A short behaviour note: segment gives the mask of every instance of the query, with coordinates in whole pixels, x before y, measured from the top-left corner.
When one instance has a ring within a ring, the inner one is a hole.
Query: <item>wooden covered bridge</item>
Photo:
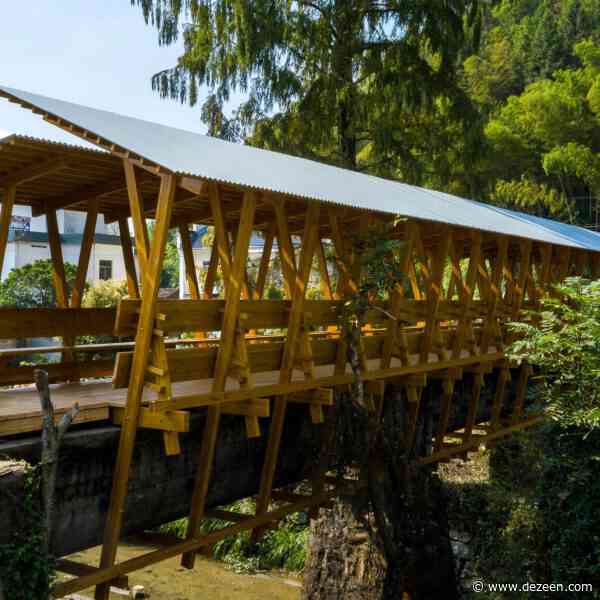
[[[100,566],[82,568],[78,577],[56,586],[57,597],[97,585],[96,598],[106,598],[111,580],[171,556],[182,555],[184,566],[193,567],[195,551],[235,532],[264,527],[288,514],[321,505],[337,493],[323,472],[312,480],[312,495],[273,494],[287,407],[304,407],[315,427],[324,421],[335,394],[353,381],[338,320],[344,300],[360,286],[360,262],[350,240],[388,225],[394,238],[402,240],[401,261],[409,286],[397,285],[384,311],[372,311],[362,337],[360,357],[369,394],[382,403],[386,383],[403,386],[416,422],[423,388],[433,379],[443,382],[430,454],[419,459],[426,464],[458,456],[487,442],[538,422],[541,416],[528,414],[523,405],[530,367],[510,365],[505,358],[506,324],[524,309],[534,309],[553,284],[572,274],[598,277],[600,235],[575,227],[292,157],[238,145],[0,86],[0,95],[101,149],[93,150],[16,136],[0,140],[0,265],[4,258],[13,205],[29,205],[33,215],[46,215],[58,308],[0,309],[0,339],[59,338],[61,343],[46,350],[62,358],[44,366],[53,384],[52,395],[58,413],[79,402],[81,427],[100,426],[110,420],[121,427]],[[138,431],[145,428],[162,437],[166,456],[180,453],[180,439],[198,413],[204,419],[186,541],[117,564],[116,557]],[[203,537],[198,535],[211,479],[219,480],[219,471],[212,472],[221,415],[238,415],[249,438],[267,437],[254,517],[218,511],[232,525]],[[129,294],[115,310],[80,308],[97,215],[119,226]],[[0,351],[0,437],[25,436],[41,429],[38,395],[31,389],[34,365],[20,365],[18,358],[33,353],[28,347]],[[192,300],[159,300],[159,282],[168,234],[173,227],[179,231]],[[55,211],[65,208],[86,213],[86,223],[73,290],[68,292]],[[206,223],[215,227],[211,258],[204,281],[197,280],[188,226]],[[467,373],[471,383],[465,422],[458,432],[450,428],[455,386]],[[285,300],[262,299],[276,250],[281,267]],[[248,245],[254,231],[264,236],[264,250],[255,282],[247,276]],[[478,422],[482,386],[487,377],[495,382],[486,422]],[[113,335],[133,340],[112,344],[82,344],[78,337]],[[310,274],[319,280],[319,300],[306,298]],[[218,273],[223,281],[221,298],[212,294]],[[335,259],[328,258],[325,247],[333,247]],[[151,236],[145,220],[155,220]],[[133,247],[128,223],[133,222]]]

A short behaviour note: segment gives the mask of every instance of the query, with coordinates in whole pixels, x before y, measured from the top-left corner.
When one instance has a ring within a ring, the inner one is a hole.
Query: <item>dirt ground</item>
[[[186,570],[180,566],[178,557],[148,567],[129,576],[130,587],[138,585],[143,586],[148,598],[154,600],[300,600],[300,581],[293,576],[284,573],[252,574],[237,574],[221,563],[198,555],[194,570]],[[129,543],[119,546],[118,560],[122,561],[155,549],[147,544]],[[92,565],[98,565],[100,548],[96,547],[68,557],[72,560]],[[110,600],[123,600],[124,594],[112,592]],[[81,591],[80,596],[93,598],[93,589]]]

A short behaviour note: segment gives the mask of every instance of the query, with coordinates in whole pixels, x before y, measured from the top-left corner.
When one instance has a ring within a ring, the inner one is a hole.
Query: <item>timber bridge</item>
[[[600,235],[575,227],[297,158],[230,143],[0,86],[0,95],[99,148],[94,150],[17,136],[0,140],[0,265],[4,259],[13,205],[30,205],[33,215],[45,215],[54,273],[57,308],[0,309],[0,339],[58,338],[61,343],[45,350],[61,358],[42,367],[48,372],[58,417],[77,401],[82,409],[64,443],[53,548],[58,557],[103,541],[100,565],[59,564],[75,577],[56,585],[57,598],[96,585],[96,599],[107,599],[110,581],[169,557],[181,555],[184,567],[192,568],[196,551],[240,530],[261,530],[290,513],[315,508],[337,495],[335,485],[321,462],[320,431],[335,400],[334,391],[346,389],[354,380],[340,328],[342,305],[361,285],[361,263],[350,239],[387,227],[390,236],[401,241],[398,259],[408,284],[395,286],[384,310],[369,312],[360,342],[359,357],[368,395],[379,408],[391,383],[407,397],[412,436],[425,398],[436,407],[429,453],[418,460],[432,464],[477,449],[480,445],[539,422],[543,414],[530,414],[524,399],[531,367],[511,365],[505,356],[507,322],[536,307],[553,285],[570,275],[599,276]],[[0,350],[0,453],[37,461],[41,415],[37,394],[31,386],[35,365],[22,363],[34,350],[20,347]],[[129,292],[116,308],[81,308],[96,219],[118,223]],[[123,562],[115,561],[121,534],[161,523],[189,514],[187,540]],[[191,300],[164,300],[159,297],[160,277],[169,231],[179,230]],[[67,285],[55,211],[65,208],[86,213],[86,223],[72,292]],[[191,223],[215,227],[210,262],[203,281],[198,280],[189,233]],[[281,271],[284,300],[264,300],[265,285],[272,273],[276,251]],[[255,282],[247,274],[249,242],[255,231],[265,238]],[[254,517],[218,509],[236,499],[253,495],[257,498]],[[232,525],[204,536],[199,534],[202,519],[215,513]],[[313,492],[305,495],[289,492],[288,485],[307,479]],[[108,335],[123,338],[108,344],[85,343],[87,337]],[[319,299],[306,298],[310,279],[319,280]],[[10,533],[11,515],[0,508],[3,535]],[[221,275],[220,297],[215,297],[215,280]],[[146,219],[155,220],[150,237]]]

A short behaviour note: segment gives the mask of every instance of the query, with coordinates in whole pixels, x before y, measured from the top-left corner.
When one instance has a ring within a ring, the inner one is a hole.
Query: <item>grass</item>
[[[258,544],[251,544],[251,531],[245,531],[222,540],[213,547],[213,557],[227,564],[237,572],[250,572],[262,570],[279,569],[296,572],[301,571],[305,565],[308,536],[308,517],[303,513],[297,513],[287,517],[279,523],[277,529],[267,531]],[[163,525],[161,531],[184,539],[187,527],[187,519],[182,519]],[[243,500],[229,505],[226,510],[252,515],[255,510],[255,503],[251,500]],[[228,522],[217,519],[206,519],[201,526],[201,533],[206,534],[227,526]]]

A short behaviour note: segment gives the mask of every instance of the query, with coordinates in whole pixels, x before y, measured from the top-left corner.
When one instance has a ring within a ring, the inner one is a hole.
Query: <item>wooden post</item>
[[[134,234],[140,272],[144,274],[146,271],[146,267],[149,251],[149,240],[145,217],[143,200],[137,184],[136,174],[134,165],[125,158],[123,162],[127,187],[130,211],[134,229]],[[146,278],[142,275],[140,282],[142,286]]]
[[[160,277],[168,235],[177,183],[175,175],[164,175],[161,180],[156,216],[156,227],[151,246],[147,267],[143,271],[142,298],[139,317],[126,404],[120,438],[116,465],[114,470],[111,497],[105,530],[100,567],[107,568],[114,564],[122,522],[124,503],[126,498],[130,467],[133,454],[142,395],[144,389],[145,375],[153,332],[160,281]],[[95,600],[108,600],[110,583],[103,583],[96,588]],[[133,205],[140,201],[129,187],[133,183],[128,179],[128,189]],[[139,206],[138,216],[143,212]]]
[[[12,217],[12,212],[16,197],[16,186],[12,186],[7,189],[4,200],[2,203],[2,210],[0,216],[0,277],[1,277],[8,239],[9,230]]]
[[[401,282],[395,285],[392,295],[390,312],[394,318],[389,319],[387,325],[387,330],[383,345],[380,369],[386,369],[390,367],[394,346],[399,337],[403,349],[402,356],[404,364],[408,364],[408,356],[404,342],[404,334],[398,324],[398,319],[401,303],[404,297],[404,292],[403,283]],[[400,268],[402,273],[407,273],[410,264],[412,264],[412,254],[415,238],[417,233],[415,224],[411,222],[407,224],[406,235],[406,239],[403,258]]]
[[[89,204],[82,240],[76,276],[71,297],[71,308],[80,308],[82,302],[85,285],[94,238],[98,213],[98,200],[92,200]]]
[[[46,214],[46,220],[53,272],[53,280],[56,299],[56,303],[59,308],[68,308],[69,304],[69,298],[68,285],[66,279],[62,249],[56,214],[56,210],[49,210]],[[73,361],[73,354],[70,350],[62,353],[62,361]],[[74,338],[68,337],[63,337],[63,345],[69,347],[74,345]]]
[[[179,225],[179,231],[182,251],[184,259],[186,274],[186,280],[191,298],[195,300],[200,300],[201,296],[196,270],[190,233],[187,225]]]
[[[213,380],[212,390],[215,394],[224,391],[234,349],[235,335],[239,320],[240,298],[246,271],[246,264],[257,202],[257,194],[253,192],[245,192],[233,260],[229,260],[229,251],[222,247],[221,259],[227,263],[229,273],[221,336]],[[203,434],[200,458],[193,493],[191,510],[188,523],[187,538],[192,539],[198,535],[201,522],[204,515],[206,496],[209,484],[222,407],[217,404],[207,408],[207,418]],[[192,569],[195,562],[195,551],[182,555],[182,566]],[[224,223],[223,218],[216,218],[215,223],[215,233],[222,241],[225,236]],[[216,214],[222,214],[220,198],[214,197],[212,204],[220,203],[218,207],[214,206]]]
[[[46,213],[46,219],[53,271],[53,278],[57,304],[61,308],[67,308],[69,304],[68,295],[68,287],[65,273],[63,256],[60,237],[56,215],[56,211],[52,210]]]
[[[262,299],[264,292],[268,271],[270,263],[275,233],[275,227],[271,226],[265,235],[263,250],[257,276],[255,289],[253,291],[253,295],[254,299]]]
[[[286,297],[291,299],[293,296],[293,285],[296,275],[296,260],[291,237],[289,231],[287,217],[283,202],[276,199],[273,204],[276,220],[278,249],[280,258],[283,279],[284,289]]]
[[[139,298],[139,289],[134,256],[133,255],[130,232],[127,218],[122,217],[118,220],[120,239],[126,273],[129,298]]]
[[[212,299],[213,295],[219,260],[218,251],[216,240],[213,239],[208,269],[207,269],[204,283],[203,294],[203,299],[208,300]]]
[[[307,210],[301,247],[300,262],[294,281],[292,301],[279,379],[279,383],[290,383],[292,376],[303,316],[303,309],[306,291],[319,231],[319,206],[315,203],[310,203]],[[256,515],[260,516],[267,511],[270,503],[273,483],[287,404],[287,396],[279,396],[274,399],[274,408],[269,431],[269,436],[257,502]],[[287,244],[282,244],[281,250],[283,254],[282,258],[290,267],[293,263],[293,257],[289,255],[290,249]],[[255,540],[261,535],[261,530],[255,530],[252,535]],[[280,239],[288,237],[280,232]],[[280,210],[283,218],[283,204]]]

